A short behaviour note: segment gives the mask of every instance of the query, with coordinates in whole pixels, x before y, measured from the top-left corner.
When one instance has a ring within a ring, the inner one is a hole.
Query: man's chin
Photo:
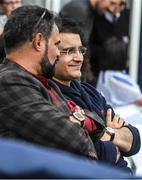
[[[80,79],[81,77],[81,73],[77,74],[73,76],[72,75],[72,79]]]

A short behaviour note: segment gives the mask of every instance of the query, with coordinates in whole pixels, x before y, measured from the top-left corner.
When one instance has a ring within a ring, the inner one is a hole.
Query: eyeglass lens
[[[69,55],[76,53],[77,50],[80,54],[85,55],[87,50],[87,48],[85,47],[81,47],[77,48],[71,47],[72,48],[68,48],[60,50],[60,53],[63,53]]]

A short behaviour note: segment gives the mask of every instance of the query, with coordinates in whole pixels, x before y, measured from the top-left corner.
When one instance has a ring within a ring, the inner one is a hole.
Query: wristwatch
[[[110,127],[106,127],[105,129],[107,130],[105,131],[109,136],[110,134],[110,141],[114,141],[113,140],[115,136],[115,130],[114,129]]]
[[[82,128],[84,125],[85,119],[84,115],[79,112],[74,112],[73,115],[79,122],[80,120],[81,126]]]

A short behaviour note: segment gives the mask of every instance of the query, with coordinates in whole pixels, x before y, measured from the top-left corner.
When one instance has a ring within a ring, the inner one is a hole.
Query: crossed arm
[[[115,136],[113,142],[118,148],[119,146],[120,151],[125,152],[129,152],[131,149],[133,144],[134,138],[141,138],[139,137],[134,137],[134,136],[132,132],[129,127],[130,126],[126,124],[123,118],[122,118],[118,115],[114,115],[116,116],[112,117],[112,110],[110,109],[107,110],[106,121],[106,126],[109,127],[113,128],[115,131]],[[108,140],[110,139],[109,135],[105,133],[104,138],[103,136],[103,140]]]

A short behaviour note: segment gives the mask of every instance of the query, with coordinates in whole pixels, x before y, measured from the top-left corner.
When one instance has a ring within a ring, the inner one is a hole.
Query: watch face
[[[74,111],[73,116],[80,121],[84,121],[85,119],[84,115],[83,115],[79,112],[75,112]]]

